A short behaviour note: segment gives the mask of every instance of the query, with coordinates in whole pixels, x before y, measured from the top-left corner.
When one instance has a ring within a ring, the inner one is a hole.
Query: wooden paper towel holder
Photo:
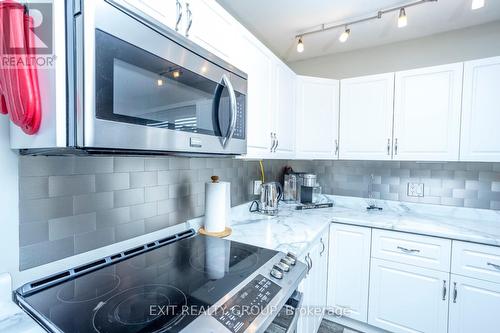
[[[206,231],[204,227],[201,227],[198,231],[201,235],[217,237],[222,238],[229,236],[232,232],[232,229],[229,227],[225,227],[225,230],[224,230],[220,232],[210,232]]]

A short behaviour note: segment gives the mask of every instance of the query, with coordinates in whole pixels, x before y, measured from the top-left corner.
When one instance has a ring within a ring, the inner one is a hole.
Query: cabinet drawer
[[[452,273],[479,279],[500,283],[500,247],[490,246],[464,242],[454,241],[453,244],[452,267]]]
[[[378,230],[373,230],[372,237],[372,257],[427,268],[448,272],[450,271],[451,244],[450,240],[433,237],[410,234],[390,231]]]

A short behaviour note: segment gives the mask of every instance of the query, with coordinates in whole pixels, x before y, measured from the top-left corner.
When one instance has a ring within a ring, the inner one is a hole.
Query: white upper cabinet
[[[394,73],[384,74],[341,80],[340,107],[340,159],[369,160],[390,160],[392,156],[392,150],[393,99],[394,85]]]
[[[272,100],[275,89],[274,79],[275,79],[273,60],[268,52],[262,48],[251,37],[245,37],[240,52],[243,63],[241,69],[247,73],[248,77],[247,108],[247,135],[248,157],[264,158],[271,156],[271,150],[274,146],[273,107],[275,105]]]
[[[183,29],[185,33],[191,19],[192,24],[187,37],[191,39],[196,43],[224,60],[231,62],[236,56],[236,51],[239,46],[239,41],[241,37],[237,32],[233,24],[233,20],[224,9],[214,1],[206,0],[190,0],[185,2],[191,12],[191,18],[187,12]],[[174,2],[173,0],[169,0],[168,2]]]
[[[159,0],[124,0],[124,2],[128,3],[139,11],[151,17],[167,26],[172,29],[176,29],[177,18],[179,13],[184,14],[185,9],[183,1],[169,0],[171,1]],[[184,28],[181,21],[178,26],[180,33]]]
[[[463,100],[460,160],[467,161],[483,161],[500,162],[500,132],[498,127],[500,123],[500,96],[499,92],[500,82],[500,57],[465,62],[464,75]]]
[[[295,100],[296,92],[296,74],[285,65],[277,62],[275,71],[276,78],[275,82],[276,86],[276,95],[275,102],[277,103],[274,114],[274,131],[276,134],[275,154],[277,158],[292,158],[295,154],[296,124],[295,120],[296,116]]]
[[[339,103],[339,81],[327,79],[299,76],[298,80],[297,105],[297,139],[296,143],[297,147],[296,154],[298,158],[323,159],[336,159],[338,156],[338,125]]]
[[[457,161],[459,157],[462,81],[463,63],[447,65],[406,71],[396,73],[395,82],[394,125],[394,159],[399,160],[434,161]]]

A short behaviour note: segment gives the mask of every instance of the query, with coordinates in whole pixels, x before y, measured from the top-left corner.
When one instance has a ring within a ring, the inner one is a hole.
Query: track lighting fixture
[[[341,23],[324,23],[320,25],[320,28],[314,28],[308,31],[303,31],[299,34],[295,36],[298,40],[297,47],[297,52],[301,53],[304,51],[303,38],[306,36],[344,27],[344,30],[339,37],[339,41],[343,43],[349,39],[350,31],[349,27],[353,25],[381,19],[384,15],[395,12],[399,12],[398,20],[397,24],[399,28],[407,27],[408,19],[406,12],[407,8],[422,5],[427,3],[438,2],[438,0],[409,0],[409,2],[398,6],[378,10],[375,14],[364,17],[344,21]],[[485,0],[472,0],[472,9],[477,9],[483,7],[485,3]]]
[[[302,39],[302,37],[299,37],[297,45],[297,52],[302,53],[304,50],[304,45]]]
[[[485,6],[485,0],[472,0],[471,10],[472,8],[472,10],[476,10],[481,8]]]
[[[347,41],[350,35],[350,29],[346,27],[345,29],[339,37],[339,41],[343,43]]]
[[[398,27],[401,28],[406,27],[408,23],[407,14],[406,16],[405,8],[401,8],[399,13],[398,22]]]

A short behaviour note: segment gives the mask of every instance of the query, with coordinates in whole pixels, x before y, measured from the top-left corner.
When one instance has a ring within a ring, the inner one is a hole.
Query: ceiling
[[[486,0],[486,6],[479,10],[471,11],[471,0],[440,0],[409,8],[406,11],[408,18],[408,26],[404,28],[397,28],[397,12],[386,14],[381,19],[358,24],[351,27],[351,35],[347,43],[340,43],[337,38],[343,29],[332,30],[304,37],[305,51],[300,54],[296,52],[296,35],[315,28],[319,28],[322,23],[344,23],[353,19],[375,14],[378,10],[390,8],[412,2],[411,0],[252,0],[216,0],[284,61],[295,61],[335,53],[356,50],[411,39],[485,23],[500,20],[500,0]]]

